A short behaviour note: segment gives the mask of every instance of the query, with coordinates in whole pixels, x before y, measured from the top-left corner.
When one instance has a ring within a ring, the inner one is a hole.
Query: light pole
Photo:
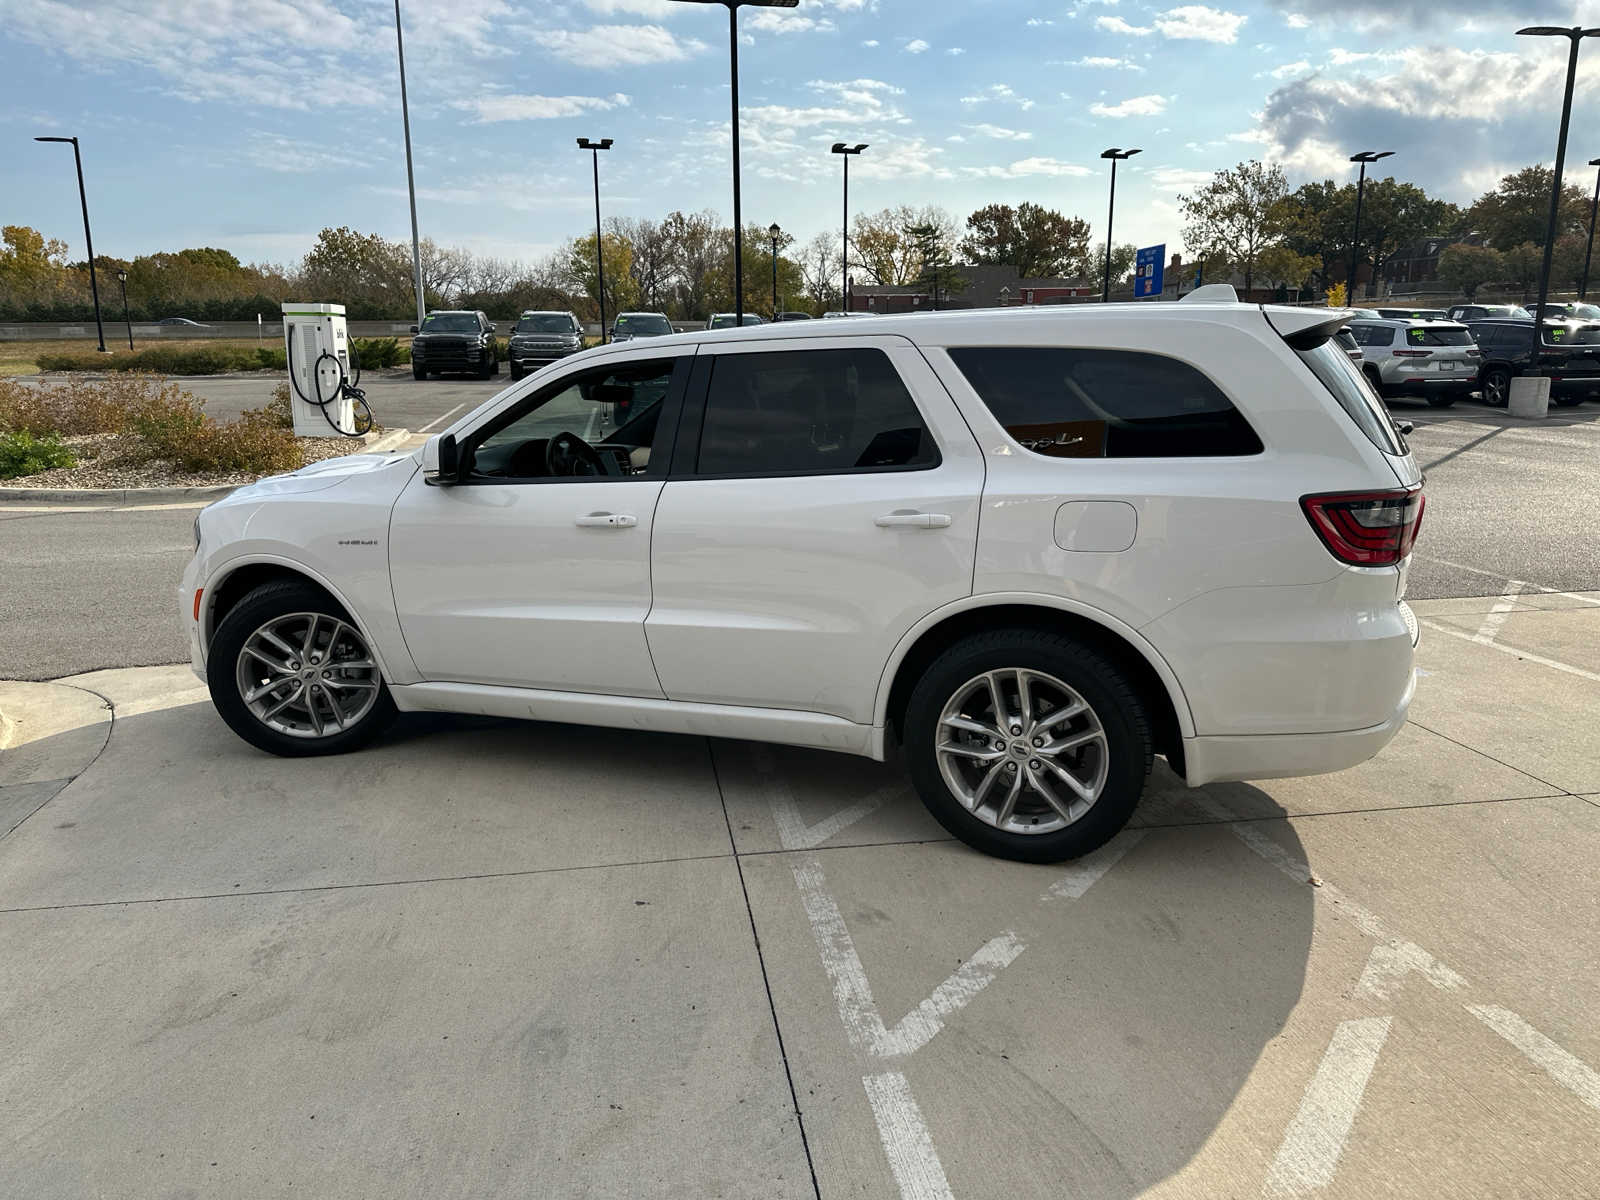
[[[1580,283],[1579,300],[1585,299],[1591,259],[1596,229],[1596,217],[1600,210],[1600,170],[1598,170],[1594,198],[1591,205],[1591,219],[1588,234],[1584,267]],[[1588,165],[1600,168],[1600,158],[1589,160]]]
[[[731,144],[732,148],[735,309],[736,327],[742,325],[743,311],[742,214],[741,207],[739,116],[739,89],[737,11],[740,6],[784,8],[795,8],[800,0],[679,0],[690,3],[718,3],[728,8],[731,82]]]
[[[77,174],[88,255],[88,259],[98,339],[98,352],[108,353],[105,343],[95,268],[95,264],[78,139],[77,137],[38,136],[34,140],[40,142],[70,143],[73,149]]]
[[[419,329],[425,320],[425,297],[421,267],[412,154],[404,62],[400,7],[400,0],[395,0],[395,18],[405,146],[412,239],[414,282],[417,323]]]
[[[1354,299],[1354,293],[1357,285],[1356,276],[1358,264],[1360,225],[1366,165],[1392,155],[1392,151],[1376,152],[1364,151],[1350,157],[1349,161],[1361,164],[1358,185],[1351,253],[1346,302],[1351,303]]]
[[[869,144],[858,144],[852,147],[844,143],[833,143],[831,153],[841,155],[843,164],[843,221],[841,306],[843,311],[849,312],[848,276],[848,243],[849,211],[848,188],[849,162],[851,157],[861,154]]]
[[[596,230],[597,292],[598,297],[601,344],[606,344],[605,306],[603,262],[603,242],[601,229],[600,198],[598,171],[598,152],[611,149],[615,141],[609,138],[595,141],[580,137],[577,141],[578,148],[591,151],[593,164]]]
[[[1130,149],[1111,148],[1102,152],[1100,158],[1111,160],[1110,194],[1106,240],[1106,252],[1102,296],[1102,302],[1108,302],[1113,248],[1112,232],[1114,213],[1116,167],[1118,161],[1127,159],[1141,152],[1140,148]]]
[[[130,352],[134,350],[134,346],[131,328],[131,322],[126,293],[126,283],[128,276],[126,269],[119,268],[116,274],[120,285],[122,302],[124,307],[125,321],[129,348]]]
[[[1580,45],[1583,38],[1600,36],[1600,28],[1585,28],[1576,26],[1571,28],[1549,27],[1528,27],[1517,31],[1519,36],[1561,36],[1570,39],[1569,60],[1553,178],[1552,191],[1540,278],[1539,294],[1534,317],[1534,351],[1537,359],[1549,281],[1562,187],[1565,154]]]
[[[773,307],[773,321],[777,323],[779,316],[778,278],[778,241],[782,234],[781,227],[775,222],[769,226],[768,232],[771,243],[772,253],[772,285]]]

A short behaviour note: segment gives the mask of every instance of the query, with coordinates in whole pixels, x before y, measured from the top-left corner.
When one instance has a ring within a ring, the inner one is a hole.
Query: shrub
[[[356,338],[352,340],[353,348],[363,369],[379,369],[410,363],[410,345],[401,346],[396,337],[383,338]]]
[[[76,466],[76,461],[70,449],[52,434],[37,438],[29,432],[11,433],[0,433],[0,479],[8,479],[31,475],[55,468]]]
[[[125,432],[132,427],[137,413],[174,406],[198,407],[201,402],[177,386],[147,375],[116,375],[102,380],[73,379],[40,386],[26,386],[10,380],[0,380],[0,432],[28,431],[37,435],[48,433],[70,435]]]
[[[260,409],[246,411],[258,415],[267,424],[278,428],[293,429],[293,417],[289,384],[281,381],[274,389],[272,399]]]
[[[190,473],[225,473],[246,472],[263,474],[294,470],[305,464],[301,448],[292,432],[274,424],[263,416],[262,409],[242,414],[238,420],[220,424],[206,419],[160,457],[168,458],[182,471]]]
[[[132,353],[109,356],[77,353],[47,353],[38,355],[35,361],[40,371],[83,372],[112,372],[144,371],[167,375],[186,376],[269,369],[286,369],[285,351],[279,347],[254,347],[170,344],[149,347]]]

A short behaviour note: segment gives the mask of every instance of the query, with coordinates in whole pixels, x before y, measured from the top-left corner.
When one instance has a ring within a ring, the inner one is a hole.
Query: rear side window
[[[935,467],[940,462],[937,448],[910,395],[886,354],[872,349],[818,350],[724,354],[715,359],[707,397],[696,471],[703,475],[827,474]]]
[[[1263,450],[1259,437],[1225,395],[1194,367],[1172,357],[1136,351],[1077,348],[959,347],[947,353],[1008,434],[1027,449],[1049,457],[1074,458],[1197,457],[1253,455]]]
[[[1384,346],[1391,345],[1393,341],[1394,331],[1390,326],[1372,326],[1350,326],[1359,345],[1366,346]]]
[[[1407,345],[1435,347],[1472,345],[1471,335],[1464,327],[1450,328],[1428,327],[1413,327],[1406,330]]]
[[[1372,442],[1387,453],[1398,455],[1409,452],[1381,401],[1361,373],[1330,339],[1311,350],[1295,350],[1297,355],[1327,389]]]

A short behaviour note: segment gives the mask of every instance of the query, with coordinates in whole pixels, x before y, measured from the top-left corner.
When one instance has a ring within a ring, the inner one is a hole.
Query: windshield
[[[614,329],[618,332],[625,332],[637,335],[661,335],[670,334],[674,331],[668,319],[658,314],[623,314],[617,318]]]
[[[520,333],[569,334],[574,332],[572,319],[564,314],[541,314],[522,317],[515,326],[514,332]]]
[[[1406,330],[1406,343],[1415,346],[1456,346],[1473,345],[1473,340],[1467,329],[1461,326],[1452,327],[1414,327]]]
[[[477,332],[479,328],[476,315],[467,313],[443,313],[427,315],[421,327],[421,332],[432,333],[447,332],[451,333],[470,332]]]
[[[1401,455],[1409,452],[1382,403],[1362,373],[1331,339],[1310,350],[1297,350],[1296,354],[1310,369],[1373,443],[1388,454]]]
[[[1506,305],[1502,306],[1488,306],[1485,311],[1489,317],[1506,317],[1520,319],[1532,319],[1532,312],[1521,306]]]

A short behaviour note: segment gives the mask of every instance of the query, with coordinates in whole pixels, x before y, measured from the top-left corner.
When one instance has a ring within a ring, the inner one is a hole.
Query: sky
[[[802,0],[795,10],[740,10],[742,193],[746,225],[778,224],[802,240],[840,223],[840,159],[828,150],[838,139],[870,145],[851,167],[851,210],[938,203],[960,218],[986,203],[1030,201],[1087,218],[1097,241],[1105,235],[1108,147],[1143,150],[1117,169],[1116,241],[1182,247],[1178,194],[1204,183],[1213,171],[1253,157],[1282,163],[1293,185],[1311,178],[1354,179],[1350,153],[1393,149],[1384,171],[1464,204],[1512,169],[1554,157],[1568,42],[1512,36],[1524,23],[1600,24],[1600,0],[1215,0],[1207,4],[1106,0]],[[199,245],[225,246],[247,261],[297,262],[322,227],[343,225],[401,240],[410,234],[392,4],[386,0],[0,0],[0,223],[33,225],[84,254],[69,148],[32,143],[35,134],[80,136],[98,253],[122,257]],[[593,225],[591,162],[576,137],[616,139],[600,163],[605,214],[657,218],[674,209],[731,211],[727,14],[722,5],[661,0],[404,0],[405,44],[420,231],[440,243],[513,260],[535,260]],[[1573,116],[1568,175],[1588,192],[1600,146],[1600,39],[1586,42]]]

